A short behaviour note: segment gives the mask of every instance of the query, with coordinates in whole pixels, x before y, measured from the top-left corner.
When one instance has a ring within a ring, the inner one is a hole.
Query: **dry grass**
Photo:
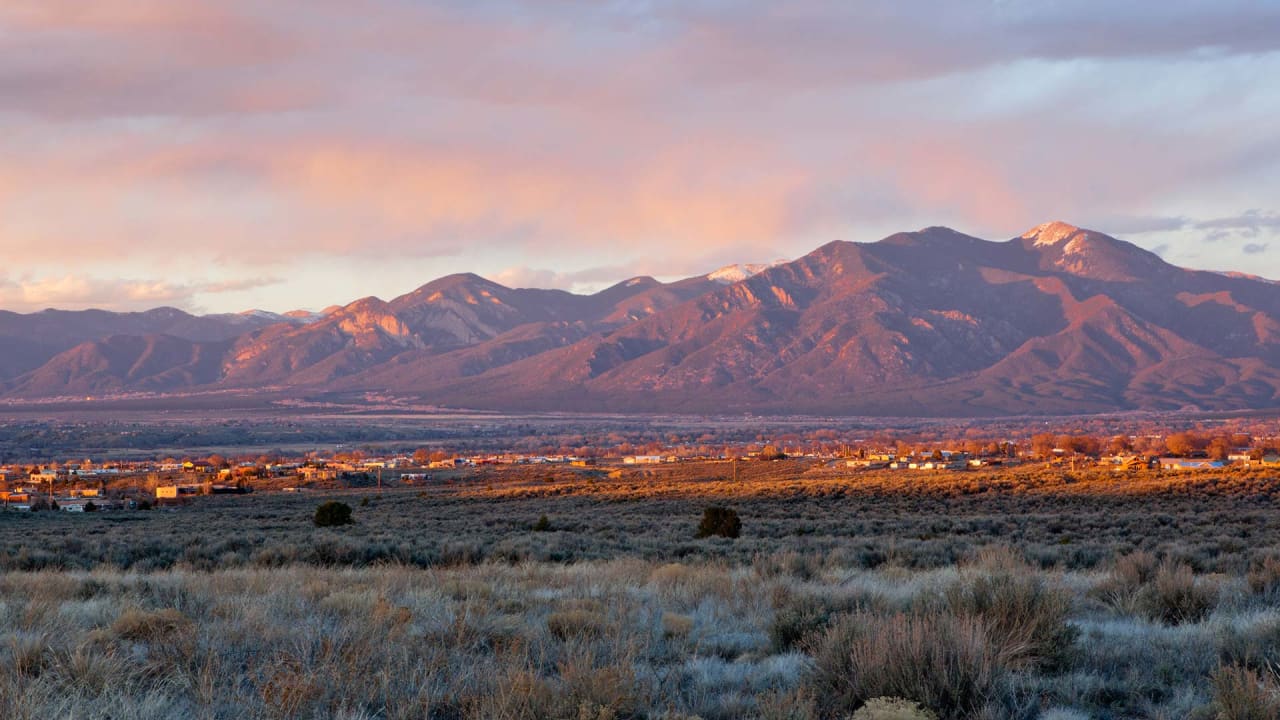
[[[1214,580],[1230,590],[1212,614],[1173,626],[1096,601],[1099,589],[1115,581],[1111,574],[1043,572],[1004,556],[931,572],[889,568],[796,575],[778,572],[776,563],[737,567],[623,560],[562,565],[531,563],[422,569],[401,566],[355,569],[305,567],[140,573],[115,571],[7,573],[0,584],[0,717],[415,718],[656,718],[839,720],[856,711],[859,717],[1034,718],[1038,708],[1055,707],[1054,717],[1207,717],[1218,708],[1255,707],[1272,695],[1271,667],[1280,655],[1280,616],[1243,576]],[[781,644],[779,625],[804,626]],[[921,704],[919,712],[902,703],[871,702],[885,696]],[[822,622],[786,620],[795,612],[822,616]]]
[[[1253,670],[1240,666],[1220,667],[1213,675],[1212,679],[1217,716],[1221,720],[1273,720],[1280,716],[1280,685],[1273,671],[1261,676]]]
[[[1004,698],[1007,668],[1001,663],[998,648],[993,644],[987,625],[977,617],[927,613],[880,616],[861,613],[848,616],[830,629],[815,649],[816,683],[820,700],[832,715],[859,709],[877,697],[901,697],[916,701],[947,718],[957,720],[978,717]]]
[[[744,466],[736,486],[717,464],[637,470],[612,480],[591,472],[488,474],[451,485],[391,492],[355,509],[355,525],[336,530],[311,526],[318,497],[208,498],[178,511],[86,516],[0,514],[0,658],[0,717],[565,719],[844,720],[848,717],[1107,718],[1207,718],[1271,698],[1270,669],[1280,662],[1280,521],[1269,502],[1275,483],[1256,475],[1115,478],[1025,471],[953,475],[848,473],[794,461]],[[742,538],[694,539],[700,512],[714,502],[733,506],[742,515]],[[551,519],[548,533],[529,530],[541,514]]]

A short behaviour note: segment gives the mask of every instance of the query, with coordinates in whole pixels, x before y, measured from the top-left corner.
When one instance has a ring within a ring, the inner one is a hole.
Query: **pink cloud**
[[[11,262],[84,274],[104,260],[133,262],[140,276],[164,276],[189,286],[206,262],[237,269],[269,265],[276,276],[325,259],[415,260],[485,256],[490,274],[500,267],[557,268],[537,281],[573,284],[572,273],[605,266],[663,275],[712,269],[716,263],[797,254],[836,237],[869,241],[868,228],[893,230],[942,223],[999,238],[1051,218],[1225,215],[1269,202],[1263,192],[1280,158],[1270,127],[1275,85],[1251,79],[1280,68],[1277,12],[1258,3],[1176,4],[1163,13],[1109,3],[903,3],[439,3],[384,0],[360,9],[340,0],[230,0],[210,4],[181,0],[27,1],[0,4],[0,187],[0,250]],[[1235,205],[1211,208],[1158,206],[1209,195]]]
[[[19,312],[32,312],[52,307],[60,309],[83,309],[92,308],[121,311],[143,310],[165,305],[193,308],[197,296],[247,290],[278,283],[280,279],[266,278],[251,278],[190,284],[158,280],[112,279],[79,274],[68,274],[59,276],[7,278],[0,275],[0,308]]]

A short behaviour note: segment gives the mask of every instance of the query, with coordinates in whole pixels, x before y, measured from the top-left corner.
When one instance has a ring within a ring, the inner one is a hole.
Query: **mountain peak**
[[[706,278],[721,284],[732,284],[747,279],[778,265],[785,264],[786,260],[779,259],[767,264],[756,263],[728,265],[706,275]]]
[[[1056,245],[1083,231],[1081,228],[1061,221],[1051,221],[1037,226],[1023,234],[1021,238],[1033,241],[1034,246],[1049,246]]]

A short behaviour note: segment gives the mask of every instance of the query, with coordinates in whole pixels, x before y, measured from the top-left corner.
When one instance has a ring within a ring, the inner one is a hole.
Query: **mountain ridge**
[[[12,399],[147,390],[167,393],[207,388],[250,391],[270,385],[297,394],[378,390],[445,406],[496,410],[806,412],[870,415],[1068,414],[1137,409],[1232,409],[1280,407],[1280,287],[1266,279],[1178,268],[1139,246],[1056,220],[1004,241],[989,241],[939,226],[891,235],[875,242],[832,241],[793,261],[727,268],[665,284],[649,277],[630,278],[591,295],[505,286],[469,272],[445,276],[390,300],[364,298],[316,315],[245,314],[240,320],[257,324],[237,334],[224,320],[212,337],[184,337],[154,329],[168,311],[132,323],[147,332],[114,332],[130,323],[99,317],[113,332],[56,350],[36,348],[0,371],[0,390]],[[195,316],[174,316],[167,327],[185,328]]]

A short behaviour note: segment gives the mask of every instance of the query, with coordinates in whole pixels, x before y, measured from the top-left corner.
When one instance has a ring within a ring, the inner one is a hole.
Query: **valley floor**
[[[1261,474],[1126,477],[1034,471],[947,476],[853,475],[795,462],[742,467],[736,482],[720,468],[669,468],[614,477],[533,470],[462,476],[429,488],[200,499],[179,509],[126,513],[0,513],[0,718],[336,718],[651,719],[1038,718],[1267,718],[1280,714],[1280,522],[1272,499],[1276,480]],[[742,519],[742,537],[695,539],[693,530],[708,506],[734,507]],[[353,505],[356,525],[316,529],[310,517],[318,503],[333,496]]]

